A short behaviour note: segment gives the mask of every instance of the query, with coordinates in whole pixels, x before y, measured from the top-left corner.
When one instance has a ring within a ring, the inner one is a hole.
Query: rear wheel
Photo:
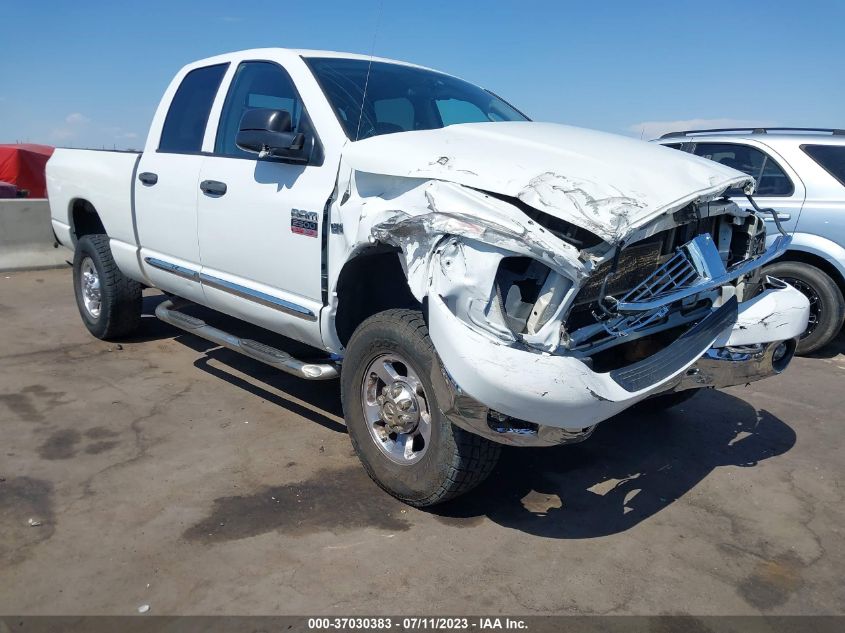
[[[84,324],[95,337],[102,339],[124,338],[139,327],[141,315],[141,285],[123,275],[115,263],[110,250],[108,236],[104,234],[92,234],[84,236],[78,241],[74,255],[73,268],[74,289],[78,308]]]
[[[765,269],[765,273],[789,283],[807,297],[810,303],[810,315],[807,328],[799,339],[796,353],[800,355],[812,353],[829,343],[838,333],[842,326],[845,315],[845,302],[841,291],[835,282],[825,272],[814,266],[800,262],[783,261],[775,263]]]
[[[500,452],[499,445],[454,426],[443,416],[435,399],[432,380],[443,380],[439,373],[430,371],[438,361],[422,315],[419,311],[402,309],[381,312],[363,322],[355,331],[348,344],[341,379],[344,413],[353,447],[371,478],[388,493],[411,505],[419,507],[434,505],[463,494],[484,480],[494,467]]]

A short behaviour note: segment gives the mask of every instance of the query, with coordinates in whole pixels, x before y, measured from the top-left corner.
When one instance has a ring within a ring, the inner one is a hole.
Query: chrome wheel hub
[[[377,399],[380,409],[381,418],[390,430],[399,433],[411,433],[416,429],[419,419],[419,407],[416,395],[408,384],[400,380],[390,385],[385,385]]]
[[[101,311],[101,293],[99,276],[92,260],[89,256],[83,259],[80,268],[80,289],[83,304],[86,310],[93,319],[98,319]]]
[[[423,385],[416,372],[406,360],[394,353],[377,356],[368,366],[362,380],[362,397],[363,411],[372,440],[387,457],[398,464],[410,464],[418,461],[427,450],[431,434],[431,418],[428,400]]]

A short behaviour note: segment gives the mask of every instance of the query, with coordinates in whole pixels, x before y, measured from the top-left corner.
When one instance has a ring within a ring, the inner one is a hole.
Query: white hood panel
[[[616,242],[654,218],[681,208],[693,200],[706,200],[718,195],[728,187],[754,182],[747,174],[711,161],[672,149],[626,137],[585,129],[549,123],[519,122],[454,124],[441,129],[398,133],[379,136],[348,144],[343,154],[349,165],[357,171],[393,176],[446,181],[517,198],[537,209],[591,231],[609,242]]]

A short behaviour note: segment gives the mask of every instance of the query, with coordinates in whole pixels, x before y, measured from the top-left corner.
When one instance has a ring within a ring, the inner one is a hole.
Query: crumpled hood
[[[549,123],[521,122],[454,124],[441,129],[398,133],[378,136],[347,144],[343,157],[351,167],[359,171],[392,176],[443,180],[516,198],[537,209],[591,231],[610,242],[616,242],[653,219],[681,208],[693,200],[708,200],[722,193],[726,188],[753,182],[752,178],[739,171],[687,153],[626,137],[580,128]]]

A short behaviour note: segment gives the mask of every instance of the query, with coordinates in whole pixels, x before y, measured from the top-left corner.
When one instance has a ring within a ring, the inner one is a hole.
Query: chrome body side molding
[[[155,268],[171,273],[177,276],[198,282],[200,281],[200,272],[166,261],[151,257],[145,257],[144,261]]]
[[[317,321],[317,315],[309,309],[281,298],[277,297],[194,270],[166,261],[151,257],[144,257],[145,262],[154,267],[177,276],[201,283],[202,285],[217,289],[309,321]]]

